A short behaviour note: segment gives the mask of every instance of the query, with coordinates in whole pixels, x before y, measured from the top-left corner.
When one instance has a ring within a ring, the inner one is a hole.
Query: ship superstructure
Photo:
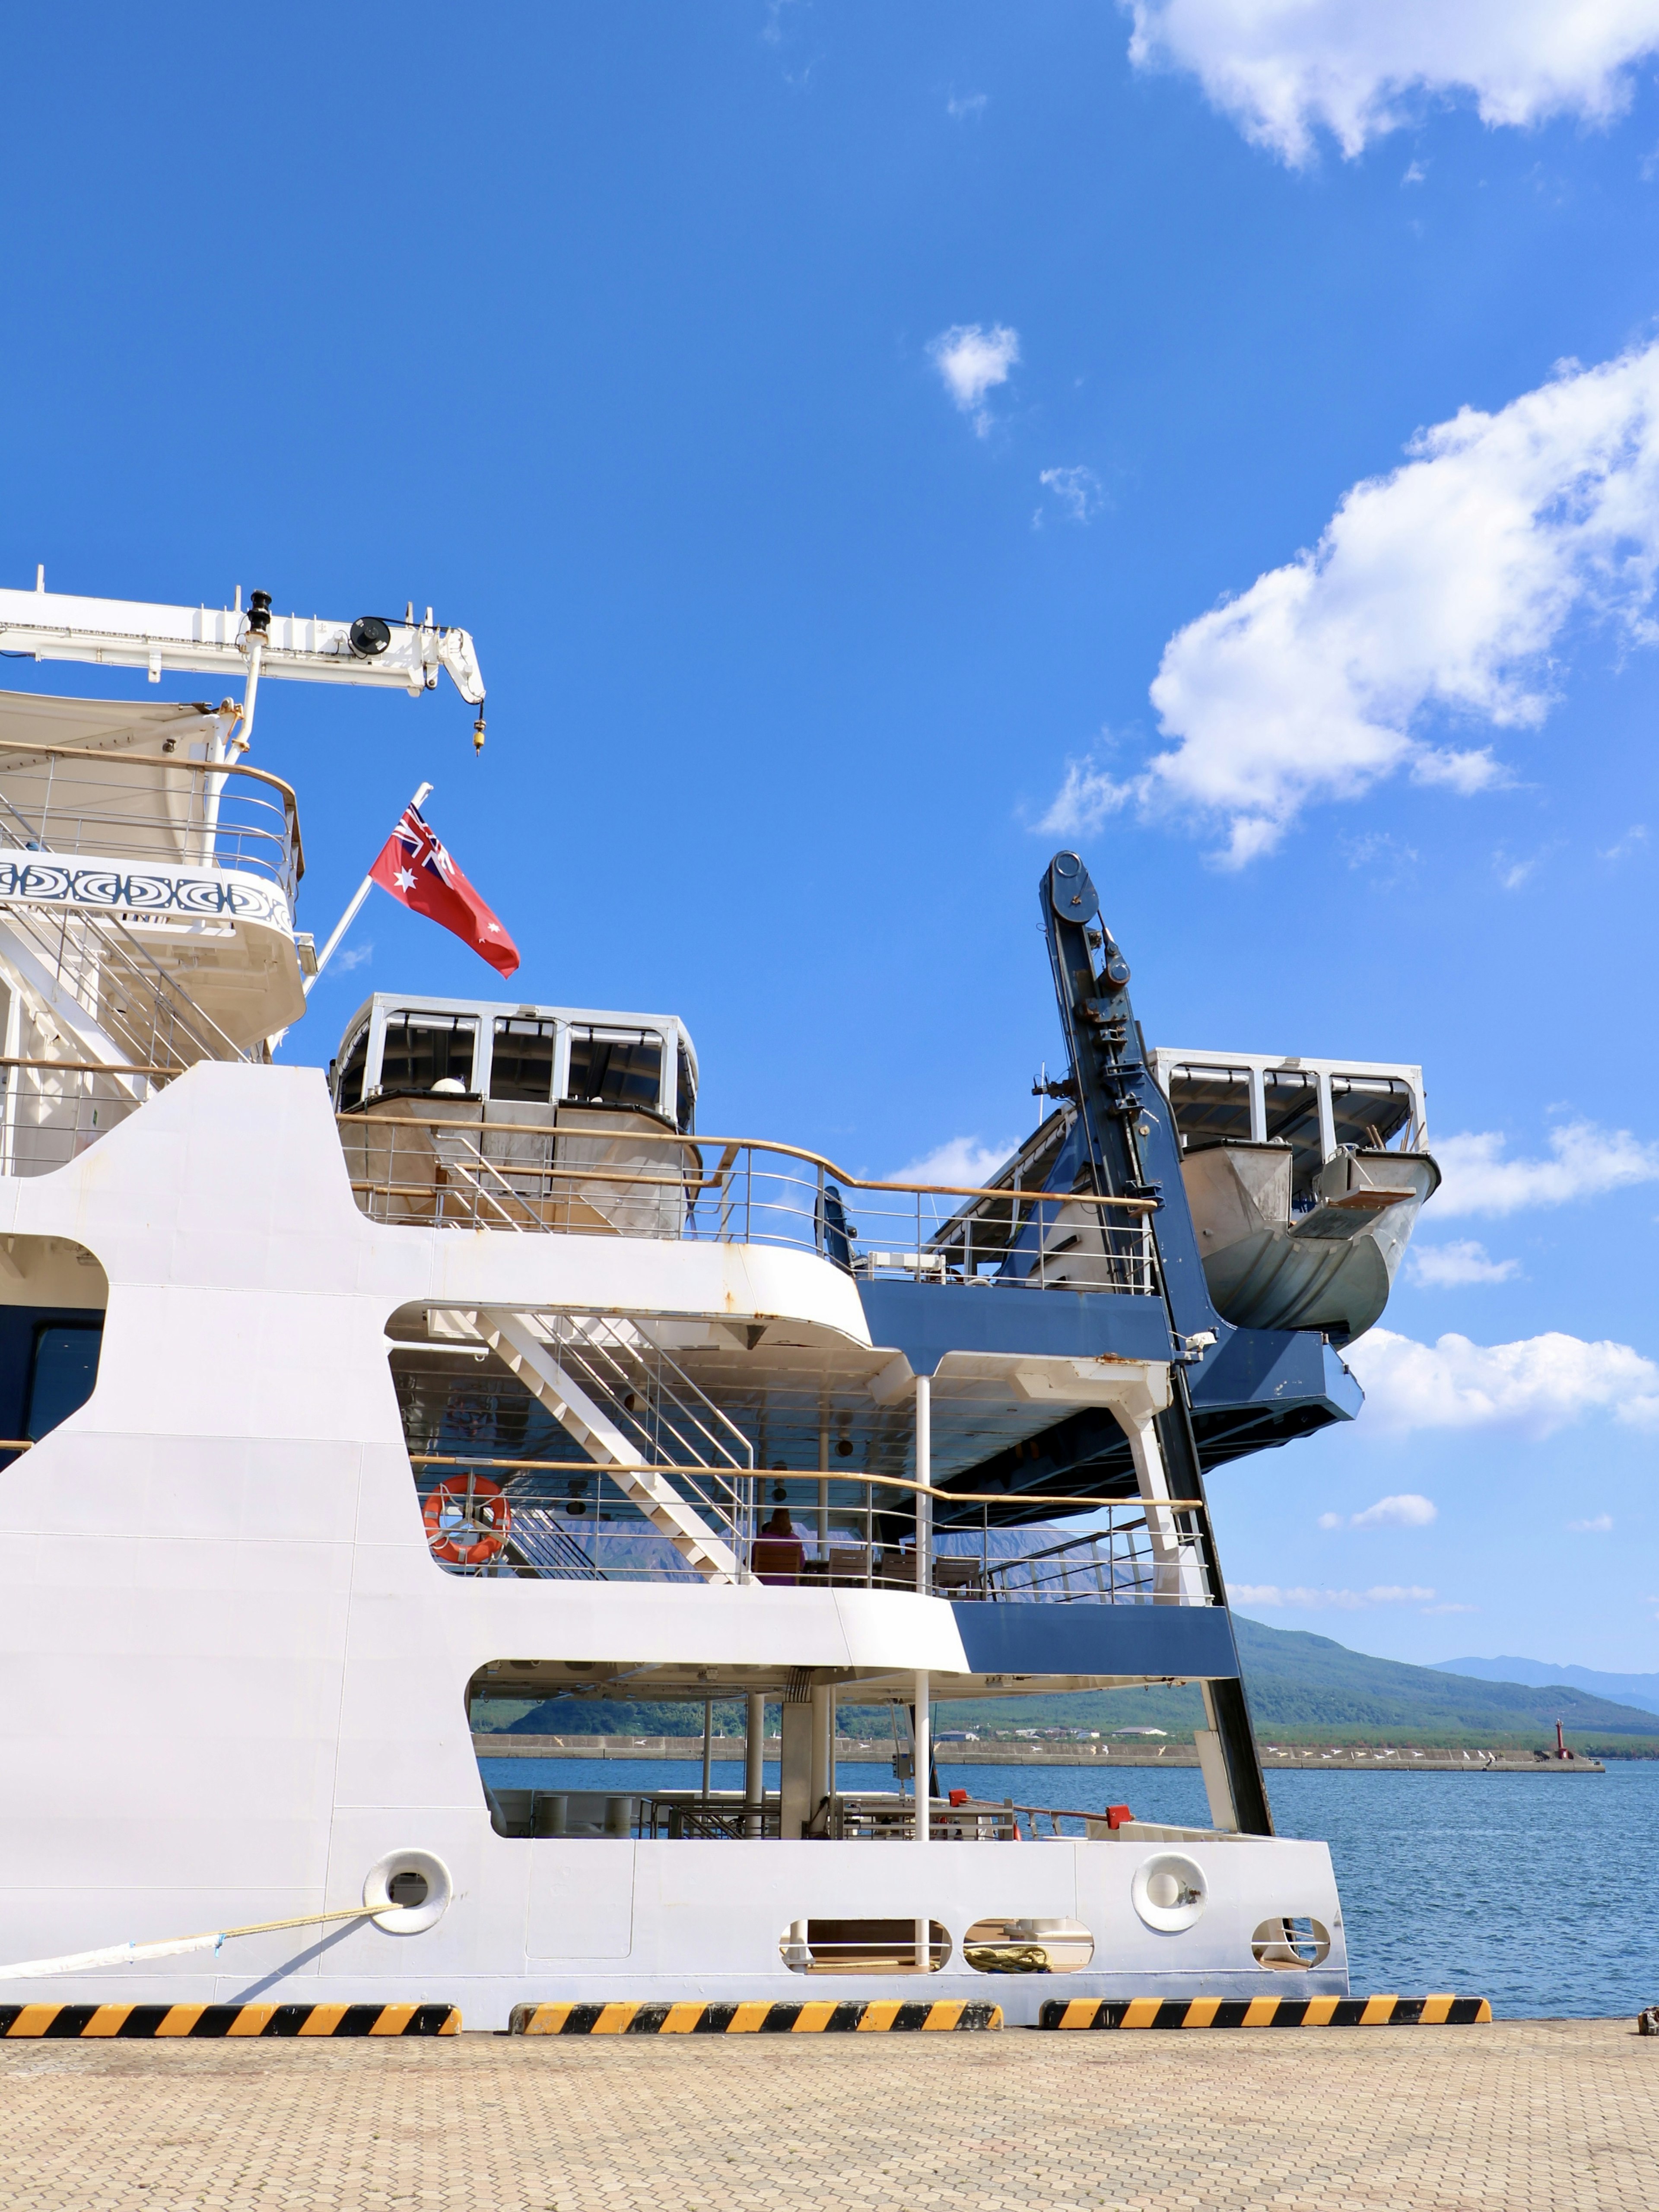
[[[237,757],[238,711],[13,697],[0,699],[0,958],[6,1087],[0,1166],[0,1420],[11,1487],[1,1962],[374,1903],[378,1915],[74,1978],[85,2001],[448,2000],[487,2027],[525,2002],[907,1996],[996,1999],[1020,2022],[1048,1996],[1345,1991],[1342,1919],[1325,1846],[1274,1837],[1203,1487],[1206,1468],[1357,1413],[1361,1397],[1337,1346],[1366,1322],[1300,1250],[1354,1241],[1307,1224],[1357,1218],[1387,1266],[1431,1182],[1418,1073],[1401,1117],[1391,1072],[1312,1062],[1319,1158],[1256,1111],[1277,1062],[1144,1052],[1121,949],[1077,854],[1055,855],[1040,891],[1069,1066],[1034,1137],[981,1188],[872,1182],[787,1142],[699,1131],[696,1049],[677,1014],[378,992],[349,1021],[329,1071],[271,1064],[270,1041],[301,1015],[313,957],[293,917],[303,855],[293,792]],[[1178,1830],[1102,1814],[1023,1850],[1008,1808],[938,1789],[933,1732],[956,1701],[1155,1681],[1199,1684],[1207,1826]],[[472,1723],[500,1701],[619,1698],[746,1715],[743,1786],[653,1788],[513,1787]],[[52,599],[0,592],[0,644],[21,599],[37,640],[132,638],[127,665],[171,667],[167,652],[254,653],[259,630],[167,611]],[[379,618],[278,629],[283,652],[419,688],[443,665],[482,701],[471,641],[410,616],[405,635]],[[840,1786],[836,1709],[874,1704],[900,1714],[914,1778],[884,1792]],[[1203,1232],[1248,1203],[1252,1256],[1220,1268]],[[1211,1068],[1245,1068],[1243,1121],[1218,1122]]]

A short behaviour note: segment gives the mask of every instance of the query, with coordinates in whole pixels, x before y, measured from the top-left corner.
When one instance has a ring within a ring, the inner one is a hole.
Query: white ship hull
[[[236,1939],[217,1953],[4,1985],[7,2003],[449,2001],[474,2028],[501,2028],[515,2003],[571,1999],[992,1997],[1018,2022],[1051,1996],[1343,1992],[1347,1988],[1340,1912],[1324,1845],[1252,1836],[1182,1842],[1203,1876],[1204,1909],[1188,1928],[1158,1930],[1134,1905],[1134,1875],[1164,1845],[1128,1838],[1000,1844],[574,1839],[501,1836],[492,1826],[469,1732],[466,1686],[482,1667],[520,1656],[968,1672],[954,1610],[939,1599],[877,1590],[468,1578],[442,1574],[430,1555],[385,1345],[397,1309],[573,1304],[617,1311],[795,1318],[870,1343],[851,1277],[808,1255],[750,1246],[376,1225],[356,1206],[323,1080],[314,1070],[198,1065],[55,1174],[0,1180],[0,1249],[49,1273],[53,1303],[74,1263],[38,1239],[89,1252],[109,1283],[100,1363],[91,1400],[9,1468],[3,1590],[4,1804],[0,1808],[0,1963],[354,1906],[375,1863],[414,1850],[445,1862],[454,1894],[434,1927],[397,1934],[368,1921]],[[794,1972],[780,1951],[791,1923],[837,1917],[931,1919],[949,1936],[948,1963],[928,1975]],[[1091,1966],[1065,1974],[982,1975],[962,1964],[967,1929],[987,1917],[1077,1920],[1094,1939]],[[1251,1932],[1273,1916],[1312,1917],[1330,1931],[1329,1956],[1295,1974],[1256,1963]],[[20,1277],[3,1294],[21,1304],[35,1294]]]

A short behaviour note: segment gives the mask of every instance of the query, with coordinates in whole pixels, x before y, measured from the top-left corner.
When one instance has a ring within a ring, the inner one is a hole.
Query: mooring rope
[[[229,1939],[334,1922],[368,1917],[392,1908],[385,1903],[345,1908],[233,1927],[186,1937],[141,1944],[131,1942],[75,1954],[0,1966],[0,1981],[44,1977],[97,1968],[131,1965],[160,1958],[210,1949],[216,1952]]]

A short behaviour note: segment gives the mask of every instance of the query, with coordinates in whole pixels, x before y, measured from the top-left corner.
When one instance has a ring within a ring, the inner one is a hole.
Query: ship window
[[[962,1954],[967,1965],[976,1972],[996,1974],[1048,1974],[1081,1971],[1091,1963],[1095,1947],[1091,1933],[1084,1924],[1071,1918],[984,1918],[966,1929]]]
[[[1413,1101],[1409,1085],[1402,1079],[1381,1076],[1335,1075],[1331,1083],[1334,1134],[1336,1144],[1381,1149],[1406,1128],[1413,1118]]]
[[[951,1944],[947,1931],[937,1920],[926,1922],[926,1965],[918,1959],[917,1922],[910,1920],[855,1919],[818,1919],[792,1923],[780,1938],[779,1950],[786,1964],[797,1972],[837,1974],[861,1973],[883,1974],[940,1971],[950,1958]]]
[[[361,1104],[363,1092],[368,1045],[368,1030],[366,1024],[352,1042],[340,1068],[338,1079],[338,1104],[342,1111]]]
[[[471,1091],[477,1024],[475,1018],[401,1011],[388,1017],[382,1052],[380,1086],[383,1092],[429,1092],[439,1081],[458,1082],[464,1091]]]
[[[1267,1139],[1288,1142],[1292,1148],[1292,1188],[1299,1192],[1322,1164],[1322,1155],[1319,1123],[1317,1081],[1313,1075],[1297,1071],[1269,1069],[1264,1076]]]
[[[47,1324],[37,1328],[30,1381],[28,1410],[23,1434],[35,1441],[44,1437],[88,1401],[96,1380],[102,1333],[101,1324]]]
[[[495,1022],[489,1089],[491,1099],[544,1103],[551,1101],[556,1028],[555,1022],[499,1017]]]
[[[657,1111],[659,1104],[664,1041],[656,1032],[615,1030],[577,1024],[570,1030],[570,1062],[566,1103]]]
[[[1184,1149],[1196,1152],[1230,1140],[1248,1141],[1251,1137],[1250,1071],[1243,1067],[1186,1066],[1173,1070],[1170,1095]]]

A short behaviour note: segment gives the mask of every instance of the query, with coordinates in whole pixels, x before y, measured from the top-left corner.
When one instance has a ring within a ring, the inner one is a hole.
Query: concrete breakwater
[[[1604,1772],[1602,1762],[1580,1756],[1563,1759],[1522,1752],[1464,1751],[1452,1748],[1335,1749],[1262,1747],[1263,1762],[1268,1771],[1293,1770],[1482,1773],[1577,1774]],[[1021,1742],[941,1743],[936,1747],[939,1764],[953,1767],[975,1765],[1121,1770],[1197,1767],[1199,1761],[1192,1743],[1172,1741],[1160,1747],[1102,1743]],[[474,1735],[474,1751],[485,1758],[578,1759],[702,1760],[702,1737],[613,1737],[529,1735],[501,1731]],[[836,1757],[842,1761],[890,1764],[896,1749],[892,1739],[837,1739]],[[712,1756],[716,1763],[742,1763],[745,1747],[742,1736],[713,1738]],[[765,1757],[775,1762],[781,1751],[778,1738],[766,1739]]]

